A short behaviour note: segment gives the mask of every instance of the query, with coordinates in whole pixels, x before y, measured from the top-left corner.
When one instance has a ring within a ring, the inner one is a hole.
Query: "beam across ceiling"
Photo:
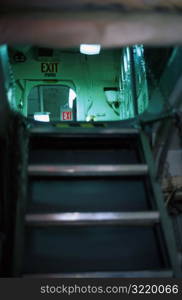
[[[142,11],[153,10],[157,10],[176,11],[182,9],[182,0],[68,0],[33,0],[29,1],[19,0],[1,0],[1,10],[3,9],[14,10],[18,9],[25,10],[38,9],[42,10],[43,9],[48,9],[50,12],[50,9],[55,10],[59,9],[64,10],[71,10],[80,9],[78,10],[92,9],[96,10],[101,9],[119,9],[123,11],[127,11],[138,10]]]
[[[25,44],[58,48],[67,47],[75,47],[82,43],[98,43],[106,47],[116,47],[134,44],[157,45],[178,45],[182,44],[182,0],[176,0],[101,0],[71,0],[67,1],[49,0],[32,0],[31,2],[20,0],[1,0],[0,19],[0,44]]]

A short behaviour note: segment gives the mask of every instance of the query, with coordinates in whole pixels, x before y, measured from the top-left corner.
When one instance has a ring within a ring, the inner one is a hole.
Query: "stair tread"
[[[173,274],[172,270],[168,269],[164,270],[149,270],[133,271],[107,272],[97,272],[77,273],[58,273],[52,274],[54,273],[42,274],[24,274],[23,277],[32,278],[172,278]]]
[[[83,176],[87,175],[90,176],[96,175],[100,176],[104,175],[123,176],[147,175],[148,171],[148,166],[144,164],[122,165],[67,165],[58,165],[50,164],[46,165],[30,164],[28,168],[29,175],[33,175],[54,176],[78,176],[76,175]]]
[[[87,137],[91,137],[93,135],[103,135],[109,137],[115,137],[115,135],[137,135],[139,132],[139,130],[134,128],[79,128],[59,128],[47,126],[41,127],[36,127],[30,128],[29,131],[31,135],[47,135],[52,137],[61,135],[62,136],[67,135],[71,137],[72,136],[83,135],[87,134]]]
[[[107,224],[114,225],[151,225],[160,222],[160,216],[159,212],[155,211],[148,211],[146,212],[102,212],[94,213],[90,212],[84,213],[75,212],[71,213],[60,213],[26,214],[25,220],[27,225],[51,226],[60,225],[58,226],[65,225],[109,225]]]

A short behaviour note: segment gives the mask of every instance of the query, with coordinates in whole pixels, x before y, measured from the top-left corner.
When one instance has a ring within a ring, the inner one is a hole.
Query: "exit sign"
[[[72,120],[72,111],[65,111],[63,112],[62,113],[62,119],[63,121],[67,121]]]
[[[41,63],[41,72],[44,73],[57,73],[58,71],[58,69],[59,63],[51,63],[43,62],[45,63]]]

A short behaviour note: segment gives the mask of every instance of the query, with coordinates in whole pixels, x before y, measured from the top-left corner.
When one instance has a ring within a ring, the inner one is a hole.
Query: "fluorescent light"
[[[87,116],[86,119],[87,123],[88,122],[91,120],[91,116]]]
[[[138,56],[141,57],[142,55],[142,50],[141,46],[136,46],[136,51]]]
[[[96,55],[100,53],[101,47],[100,45],[96,44],[81,44],[80,47],[80,53],[88,55]]]
[[[75,100],[76,96],[76,94],[74,90],[72,89],[70,89],[69,92],[69,108],[71,108],[72,110],[73,106],[73,101]]]
[[[50,121],[49,113],[35,113],[34,115],[34,119],[37,121],[47,122],[51,122]]]
[[[126,50],[127,52],[127,59],[129,63],[130,60],[130,55],[129,48],[128,46]]]
[[[125,53],[124,58],[124,69],[126,73],[128,69],[128,66],[127,57]]]

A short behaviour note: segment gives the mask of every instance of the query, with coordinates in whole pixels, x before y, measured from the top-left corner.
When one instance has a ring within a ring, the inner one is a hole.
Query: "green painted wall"
[[[137,99],[137,107],[139,114],[143,114],[143,118],[148,118],[148,113],[155,115],[159,114],[167,108],[173,107],[173,102],[169,103],[169,98],[172,93],[176,83],[180,84],[181,74],[182,48],[174,48],[171,56],[167,59],[165,67],[159,79],[154,81],[152,71],[148,67],[148,63],[152,57],[145,55],[147,50],[141,45],[120,49],[102,50],[100,55],[92,56],[87,56],[80,54],[78,50],[70,49],[64,51],[58,50],[54,50],[54,54],[52,58],[41,57],[37,55],[39,49],[29,46],[9,48],[9,58],[6,46],[0,46],[0,56],[5,82],[4,82],[8,100],[12,109],[27,115],[27,102],[30,91],[34,86],[43,84],[50,85],[67,85],[76,91],[77,95],[77,121],[85,121],[88,115],[96,121],[111,121],[128,119],[134,117],[134,102],[132,90],[132,72],[131,67],[130,50],[134,53],[135,80]],[[114,88],[118,90],[117,95],[119,105],[116,107],[109,106],[104,92],[104,88]],[[45,65],[47,63],[57,64],[54,73],[47,71]],[[179,95],[176,107],[180,107],[181,99]],[[157,57],[163,59],[162,52]],[[156,56],[157,49],[152,50]],[[157,65],[151,64],[156,69]],[[150,85],[153,80],[155,84]]]
[[[174,47],[170,57],[167,61],[164,69],[160,77],[156,79],[155,75],[153,74],[152,69],[148,71],[148,81],[150,80],[152,83],[152,89],[150,92],[150,100],[148,108],[148,112],[152,114],[158,114],[162,113],[166,109],[174,109],[172,108],[181,109],[182,104],[180,90],[178,87],[174,94],[174,90],[175,86],[181,86],[182,70],[182,47]]]
[[[47,59],[40,59],[40,61],[36,59],[35,50],[34,48],[25,48],[22,51],[26,58],[25,62],[15,62],[16,49],[10,50],[11,61],[16,82],[16,93],[17,105],[21,108],[24,115],[27,115],[27,98],[33,86],[41,84],[66,84],[75,89],[77,96],[77,117],[78,121],[85,121],[87,116],[94,116],[94,121],[113,120],[119,120],[120,118],[108,104],[104,92],[104,88],[113,87],[119,88],[120,66],[121,49],[115,50],[103,50],[100,55],[92,56],[86,56],[77,52],[62,52],[57,49],[54,53],[54,58],[48,61],[58,63],[56,76],[48,76],[48,74],[42,71],[42,63],[47,62]],[[49,83],[46,80],[55,80]],[[47,69],[43,67],[43,71]]]

